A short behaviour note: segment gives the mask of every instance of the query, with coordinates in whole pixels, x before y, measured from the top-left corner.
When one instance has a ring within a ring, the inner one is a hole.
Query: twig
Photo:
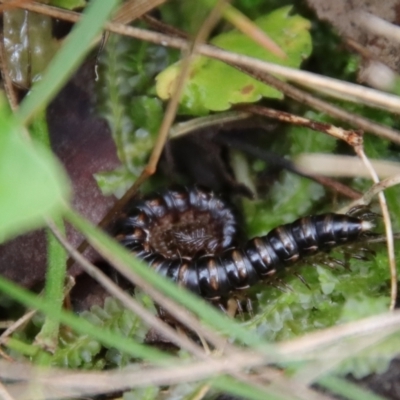
[[[393,233],[389,210],[388,209],[386,200],[383,190],[378,195],[383,217],[384,222],[387,241],[387,248],[391,280],[391,297],[390,310],[394,310],[396,304],[397,296],[397,273],[395,255],[394,250],[394,246]],[[372,179],[376,184],[379,183],[379,178],[370,161],[366,156],[362,147],[360,146],[356,146],[355,149],[356,152],[362,160],[370,173]]]
[[[173,94],[167,106],[158,134],[157,141],[151,153],[149,161],[138,180],[140,185],[148,176],[151,176],[155,171],[160,157],[166,141],[167,141],[169,131],[176,114],[183,89],[190,72],[190,68],[198,49],[199,45],[204,42],[219,19],[227,0],[219,0],[202,25],[194,40],[190,51],[182,61],[182,66],[175,86],[173,90]],[[139,185],[135,182],[134,186],[138,189]]]
[[[0,382],[0,399],[3,400],[15,400],[14,397],[11,396],[1,381]]]
[[[7,338],[12,334],[20,327],[25,324],[35,315],[37,311],[36,310],[32,310],[25,314],[20,318],[17,320],[8,328],[1,334],[0,339],[0,344],[4,343]]]
[[[311,173],[299,167],[293,162],[270,151],[265,150],[251,144],[235,139],[220,137],[215,137],[214,140],[225,145],[238,149],[252,156],[281,167],[299,175],[312,180],[351,199],[359,199],[362,194],[359,192],[331,178]]]
[[[400,132],[389,128],[383,125],[371,121],[361,116],[350,113],[339,107],[335,106],[320,99],[289,84],[278,79],[271,75],[264,73],[259,73],[250,68],[244,68],[240,67],[238,69],[263,82],[273,87],[302,104],[304,104],[316,109],[350,124],[364,131],[373,133],[378,136],[385,138],[400,144]]]
[[[277,344],[280,354],[284,357],[289,356],[292,361],[303,361],[306,359],[317,359],[321,357],[328,346],[332,346],[336,343],[341,343],[343,340],[354,337],[359,338],[384,332],[389,336],[400,329],[400,310],[395,311],[362,319],[320,331],[315,331],[304,336]]]
[[[302,153],[296,156],[295,156],[293,160],[296,166],[307,171],[311,174],[316,173],[322,174],[327,176],[354,177],[370,177],[368,171],[365,171],[365,167],[362,161],[358,157],[347,155],[338,155],[327,153]],[[371,162],[380,178],[385,178],[400,174],[400,162],[388,161],[377,159],[372,159]]]
[[[34,378],[37,384],[43,385],[42,390],[45,398],[52,398],[61,394],[66,397],[73,396],[93,395],[107,392],[125,390],[137,387],[154,386],[178,384],[184,382],[194,382],[224,374],[236,374],[244,369],[262,366],[265,362],[261,354],[255,353],[246,354],[242,352],[217,359],[204,360],[187,363],[181,363],[177,365],[171,365],[167,368],[163,367],[149,367],[143,366],[139,369],[131,366],[115,371],[92,372],[56,370],[42,371],[36,368],[27,368],[23,365],[19,367],[20,372],[16,379],[20,380]],[[288,378],[281,377],[281,379],[275,379],[273,384],[266,386],[256,385],[259,389],[265,392],[265,396],[273,394],[277,396],[284,394],[294,400],[328,400],[329,398],[309,389],[299,382],[292,381]],[[15,368],[3,369],[7,367],[0,360],[0,376],[10,380],[15,374]],[[25,384],[10,385],[17,393],[27,388]],[[272,377],[276,377],[275,370]]]
[[[365,30],[373,33],[377,35],[382,36],[400,43],[400,28],[397,26],[389,22],[370,13],[363,11],[357,11],[357,14],[355,15],[355,19]]]
[[[222,126],[226,124],[247,119],[253,114],[244,112],[236,111],[228,111],[210,115],[203,117],[194,118],[187,121],[177,123],[172,126],[169,132],[169,139],[175,139],[190,133],[191,132],[213,126]]]
[[[113,18],[113,22],[127,24],[138,18],[142,16],[148,12],[164,3],[167,0],[130,0],[125,2],[124,2],[118,10]]]
[[[400,184],[400,174],[388,178],[377,183],[372,186],[363,196],[356,200],[351,203],[337,212],[342,213],[347,213],[351,209],[358,206],[362,206],[370,204],[374,196],[375,196],[382,191],[390,187]]]
[[[327,134],[335,138],[346,142],[353,147],[362,144],[362,137],[359,132],[352,130],[346,130],[328,123],[311,120],[307,118],[299,116],[282,111],[255,105],[245,105],[237,107],[237,108],[244,111],[289,123],[294,125],[303,126],[313,130]]]

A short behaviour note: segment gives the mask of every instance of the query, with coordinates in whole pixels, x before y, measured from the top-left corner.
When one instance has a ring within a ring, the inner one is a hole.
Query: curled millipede
[[[264,236],[252,238],[241,247],[236,244],[237,229],[235,215],[226,203],[215,196],[213,192],[197,187],[170,190],[138,202],[130,213],[116,228],[116,239],[139,258],[148,263],[155,271],[207,299],[216,299],[227,296],[233,291],[247,288],[304,258],[340,245],[355,242],[372,229],[373,225],[370,221],[349,215],[335,214],[331,213],[301,218],[291,223],[279,226]]]

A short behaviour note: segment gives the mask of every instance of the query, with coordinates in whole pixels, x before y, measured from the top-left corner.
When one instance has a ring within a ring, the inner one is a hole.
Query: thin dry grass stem
[[[1,75],[5,91],[10,107],[12,111],[16,111],[18,107],[18,97],[12,81],[5,52],[4,43],[4,36],[0,33],[0,63]]]
[[[278,79],[271,75],[264,73],[261,74],[249,68],[237,68],[258,80],[277,89],[289,97],[301,103],[309,106],[313,108],[352,125],[364,131],[366,131],[400,144],[400,131],[397,131],[380,124],[371,121],[361,116],[350,113],[339,107],[333,105]]]
[[[343,341],[336,347],[324,350],[321,357],[298,370],[293,376],[294,379],[305,384],[310,385],[321,377],[328,374],[343,362],[349,358],[349,354],[356,357],[360,353],[378,344],[386,339],[387,337],[386,333],[382,332],[370,337],[358,338],[353,340]]]
[[[7,0],[9,1],[2,2],[0,3],[5,3],[4,5],[0,5],[0,13],[2,13],[5,11],[15,8],[23,8],[25,4],[26,4],[32,1],[33,0]]]
[[[377,35],[382,36],[395,41],[400,42],[400,28],[397,26],[389,22],[370,13],[362,11],[358,11],[355,20],[366,30]]]
[[[140,17],[148,12],[164,3],[167,0],[129,0],[122,4],[121,6],[115,14],[112,20],[114,22],[125,24],[127,24]]]
[[[389,263],[391,282],[391,297],[390,310],[394,310],[396,304],[397,294],[397,273],[395,256],[394,249],[393,231],[389,212],[385,196],[382,190],[378,195],[380,206],[381,207],[387,241],[387,247]],[[376,172],[368,158],[367,158],[363,149],[361,146],[356,146],[355,149],[357,155],[361,158],[370,174],[372,179],[375,184],[379,184],[379,178]]]
[[[316,121],[303,117],[282,111],[277,110],[261,106],[253,105],[247,105],[243,106],[238,106],[239,110],[241,110],[266,117],[295,125],[307,127],[307,128],[330,135],[337,139],[343,140],[353,147],[362,143],[362,138],[359,132],[352,130],[346,130],[328,123]]]
[[[306,83],[314,89],[322,87],[325,91],[329,90],[346,99],[350,97],[356,102],[378,107],[400,114],[400,98],[380,91],[322,76],[308,72],[271,63],[250,57],[227,51],[205,44],[200,44],[197,50],[200,54],[242,67],[250,68],[254,70],[276,74],[299,84]],[[106,29],[112,32],[161,45],[186,50],[189,46],[188,40],[143,29],[136,28],[112,22],[105,24]],[[75,12],[67,11],[35,2],[28,3],[16,3],[15,7],[22,8],[72,22],[77,22],[80,18],[80,14]],[[370,128],[360,127],[362,129],[400,143],[400,132],[385,127],[364,119],[364,124],[369,123]],[[0,0],[0,3],[9,4],[11,0]]]
[[[170,100],[167,105],[163,120],[158,133],[157,141],[154,147],[147,165],[144,170],[144,173],[148,176],[154,173],[165,144],[168,138],[168,134],[176,114],[185,83],[189,75],[191,65],[197,52],[198,46],[206,40],[213,28],[220,18],[222,12],[227,0],[219,0],[215,7],[212,10],[200,28],[195,38],[188,54],[182,59],[182,66]]]
[[[13,334],[16,330],[23,326],[28,322],[29,322],[31,318],[35,315],[37,311],[35,310],[31,310],[18,319],[0,335],[0,344],[6,343],[5,342],[9,336]]]
[[[167,24],[166,24],[160,20],[157,19],[148,14],[146,14],[141,17],[143,21],[147,23],[147,25],[151,27],[157,31],[164,33],[168,35],[182,38],[187,39],[187,34],[183,32],[179,29]]]
[[[294,163],[289,160],[276,155],[276,154],[260,148],[254,145],[246,143],[240,140],[230,138],[228,139],[223,139],[216,137],[215,140],[228,146],[231,148],[235,148],[241,151],[241,153],[246,153],[254,157],[267,162],[273,162],[277,165],[289,171],[312,180],[331,190],[351,199],[358,199],[363,194],[338,181],[328,177],[311,173],[303,168],[299,167]]]
[[[6,353],[0,348],[0,358],[4,358],[6,360],[10,362],[14,362],[15,360]]]
[[[278,351],[282,358],[294,361],[300,361],[316,359],[323,357],[323,353],[328,348],[340,343],[344,340],[351,338],[360,338],[370,336],[383,334],[387,337],[400,330],[400,311],[396,310],[376,316],[370,317],[318,331],[313,332],[297,338],[277,344]]]
[[[221,126],[225,124],[243,120],[248,119],[253,114],[244,112],[236,111],[230,111],[226,112],[221,112],[217,114],[214,114],[203,117],[194,118],[187,121],[177,123],[172,126],[169,132],[169,139],[173,139],[181,137],[190,133],[194,131],[202,129],[213,126]]]
[[[263,31],[252,21],[242,13],[232,6],[227,4],[223,12],[224,17],[231,23],[239,30],[246,35],[252,39],[267,50],[279,57],[283,59],[287,58],[286,53]]]
[[[243,355],[229,356],[219,359],[198,361],[176,365],[171,364],[168,368],[143,366],[139,368],[129,367],[116,371],[91,372],[63,371],[54,369],[42,370],[33,367],[29,369],[26,365],[20,365],[18,371],[13,364],[6,370],[1,370],[5,363],[0,361],[0,374],[6,379],[17,379],[20,383],[9,385],[8,389],[14,393],[21,393],[26,390],[29,384],[22,381],[33,381],[36,385],[40,385],[45,399],[60,397],[92,395],[112,392],[153,385],[170,385],[198,381],[211,378],[224,373],[233,375],[238,374],[240,370],[259,366],[262,361],[260,355],[254,353],[249,356]],[[265,392],[265,396],[274,394],[280,397],[284,394],[294,400],[327,400],[331,397],[324,396],[300,383],[281,376],[281,378],[268,385],[254,384],[258,389]],[[246,384],[254,380],[252,376],[247,376]],[[277,376],[274,370],[273,377]],[[267,375],[269,371],[264,369]]]
[[[3,400],[15,400],[15,398],[8,392],[6,388],[0,380],[0,399]]]
[[[325,176],[346,177],[362,177],[369,178],[370,174],[365,170],[365,166],[360,158],[355,156],[339,155],[327,153],[301,153],[293,159],[295,165],[302,170],[306,171],[311,174],[318,173]],[[400,163],[398,162],[381,160],[372,158],[371,163],[381,179],[391,177],[400,173]]]
[[[163,368],[143,367],[138,371],[131,368],[120,370],[117,374],[115,371],[82,373],[55,370],[41,371],[36,368],[16,363],[7,363],[0,360],[0,375],[5,379],[17,379],[22,380],[36,378],[38,383],[44,384],[46,389],[65,390],[65,394],[77,382],[81,383],[80,388],[82,393],[97,393],[126,388],[129,381],[129,387],[143,386],[151,384],[157,385],[178,383],[182,381],[193,381],[207,378],[218,373],[238,371],[243,368],[254,368],[265,363],[263,355],[250,352],[241,352],[234,354],[230,354],[218,360],[194,362],[183,366],[170,366],[167,370]],[[372,317],[312,333],[277,345],[277,353],[270,355],[268,362],[273,362],[317,360],[325,356],[326,350],[334,347],[350,337],[354,339],[378,335],[381,339],[383,335],[388,336],[400,329],[400,311],[395,311],[383,315]],[[276,371],[267,370],[267,376],[262,377],[267,380],[271,379],[280,384]],[[287,388],[298,383],[283,378],[282,383]],[[296,394],[299,387],[294,385]],[[352,354],[351,346],[348,354]],[[23,388],[26,389],[25,383]]]
[[[0,336],[0,345],[6,342],[9,336],[13,334],[16,330],[28,323],[31,319],[37,312],[36,310],[32,310],[27,312],[21,317],[8,327]],[[75,283],[74,278],[68,279],[63,292],[64,299],[66,298],[73,287]],[[44,293],[42,292],[39,294],[41,295]]]
[[[148,311],[132,297],[127,294],[117,285],[101,271],[80,254],[67,240],[62,234],[52,220],[47,220],[47,225],[57,239],[73,258],[77,261],[84,271],[103,286],[111,295],[120,300],[125,307],[136,314],[149,326],[153,328],[163,335],[173,343],[179,347],[186,350],[201,358],[204,354],[203,350],[186,336],[179,335],[175,330]]]
[[[388,178],[381,181],[373,185],[364,195],[338,211],[340,213],[347,213],[351,209],[355,207],[360,206],[369,205],[374,197],[382,191],[383,191],[390,187],[395,186],[400,184],[400,174]]]

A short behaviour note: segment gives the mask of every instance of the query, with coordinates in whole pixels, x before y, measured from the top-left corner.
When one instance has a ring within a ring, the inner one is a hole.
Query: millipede
[[[213,300],[228,296],[234,291],[248,288],[261,280],[267,280],[273,275],[309,256],[328,251],[337,246],[354,243],[370,232],[373,226],[371,221],[348,214],[338,214],[330,213],[300,218],[293,222],[276,227],[266,235],[250,239],[243,245],[238,245],[237,235],[238,229],[235,214],[228,203],[217,197],[213,191],[195,186],[170,189],[137,202],[128,213],[117,225],[114,233],[118,241],[157,272],[206,299]]]

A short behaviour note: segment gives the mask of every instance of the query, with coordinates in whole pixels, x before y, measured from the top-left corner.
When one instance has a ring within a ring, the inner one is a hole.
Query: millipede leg
[[[253,304],[252,301],[250,297],[247,297],[246,300],[246,309],[252,319],[254,316]]]
[[[236,298],[230,298],[227,302],[227,315],[233,318],[234,318],[237,313],[239,313],[239,315],[243,316],[243,310],[240,304]]]
[[[307,282],[302,275],[296,272],[296,273],[293,274],[296,276],[310,291],[311,289],[311,288]]]

